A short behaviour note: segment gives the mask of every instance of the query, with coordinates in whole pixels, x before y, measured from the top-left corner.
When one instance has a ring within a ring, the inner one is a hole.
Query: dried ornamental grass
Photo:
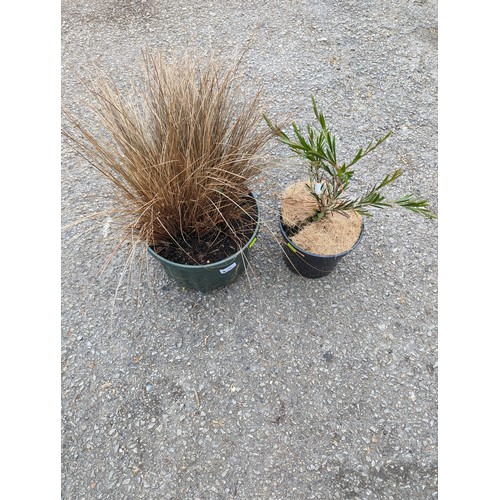
[[[120,246],[129,241],[134,248],[139,242],[154,247],[174,245],[184,248],[188,241],[202,241],[207,238],[217,239],[218,235],[231,234],[241,248],[247,241],[239,241],[235,228],[252,218],[245,206],[249,191],[249,182],[262,171],[262,150],[273,134],[261,125],[260,90],[250,99],[244,98],[240,85],[239,59],[223,65],[212,56],[203,65],[190,55],[168,60],[162,52],[154,54],[144,53],[145,69],[140,88],[132,85],[129,92],[121,92],[111,79],[103,74],[87,86],[96,103],[93,107],[105,132],[104,136],[91,132],[89,127],[67,112],[72,129],[62,131],[77,151],[112,183],[114,190],[113,223],[121,229]]]

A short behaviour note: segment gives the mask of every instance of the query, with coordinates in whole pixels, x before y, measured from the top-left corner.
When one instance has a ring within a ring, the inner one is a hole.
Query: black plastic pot
[[[304,250],[297,246],[287,235],[283,227],[282,221],[280,216],[279,227],[285,243],[281,244],[284,251],[284,259],[287,266],[294,272],[306,278],[321,278],[329,275],[341,259],[353,250],[361,241],[364,230],[364,222],[362,222],[361,230],[358,239],[351,249],[338,254],[325,256],[311,253]]]
[[[245,270],[248,264],[249,252],[256,240],[260,226],[260,221],[261,217],[260,210],[257,200],[255,200],[257,209],[257,221],[255,229],[250,239],[243,248],[231,256],[221,261],[205,265],[186,265],[167,260],[158,254],[150,247],[148,247],[148,252],[161,263],[166,274],[176,282],[180,286],[206,292],[225,286],[235,281],[240,274]]]

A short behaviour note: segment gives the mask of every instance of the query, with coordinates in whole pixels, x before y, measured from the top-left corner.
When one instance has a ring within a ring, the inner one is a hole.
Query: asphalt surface
[[[266,226],[252,250],[252,272],[232,285],[208,294],[178,288],[151,258],[144,273],[123,276],[124,256],[119,254],[100,272],[112,248],[107,221],[86,223],[62,232],[62,499],[348,499],[428,499],[437,497],[437,224],[401,209],[382,211],[366,221],[363,241],[327,279],[305,280],[287,270],[276,240],[280,191],[305,176],[300,163],[278,144],[268,155],[266,171],[253,190],[264,207]],[[250,44],[243,66],[249,92],[260,82],[265,87],[268,115],[289,113],[301,123],[311,119],[310,97],[312,93],[337,133],[341,151],[348,157],[372,138],[393,129],[391,139],[360,163],[357,187],[370,187],[397,166],[406,172],[389,192],[397,195],[412,192],[427,198],[437,211],[437,1],[222,1],[218,2],[103,0],[83,2],[62,0],[62,97],[64,105],[77,112],[84,95],[76,77],[96,62],[121,83],[136,76],[143,47],[175,51],[186,47],[202,55],[213,49],[223,54]],[[62,184],[63,226],[106,206],[106,183],[67,147],[63,145]]]

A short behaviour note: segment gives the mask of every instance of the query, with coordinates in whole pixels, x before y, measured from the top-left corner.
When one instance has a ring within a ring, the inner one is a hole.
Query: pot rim
[[[295,244],[288,236],[285,231],[283,227],[281,214],[280,213],[279,224],[280,230],[282,234],[286,241],[296,249],[305,255],[311,256],[317,258],[329,259],[334,258],[340,258],[348,254],[358,246],[361,241],[364,231],[364,218],[362,218],[362,224],[360,233],[358,238],[354,244],[351,248],[343,252],[336,254],[323,255],[317,254],[303,250],[303,249]]]
[[[257,211],[256,227],[252,235],[244,247],[243,247],[235,253],[224,259],[213,263],[201,265],[195,264],[191,265],[183,264],[168,260],[158,254],[149,246],[147,247],[147,251],[161,262],[171,266],[186,269],[217,269],[224,265],[232,263],[239,255],[252,246],[256,239],[259,231],[261,220],[261,213],[259,204],[252,192],[250,196],[255,200]]]

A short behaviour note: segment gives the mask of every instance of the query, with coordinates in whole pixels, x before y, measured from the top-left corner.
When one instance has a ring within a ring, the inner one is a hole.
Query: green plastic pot
[[[243,248],[231,256],[223,260],[213,263],[205,265],[186,265],[173,262],[162,257],[158,254],[150,247],[147,249],[150,254],[160,262],[167,275],[171,278],[179,285],[186,288],[195,289],[203,292],[207,292],[233,283],[244,271],[248,265],[250,250],[256,241],[260,226],[261,213],[257,200],[255,200],[257,209],[257,221],[255,229],[251,237]]]

